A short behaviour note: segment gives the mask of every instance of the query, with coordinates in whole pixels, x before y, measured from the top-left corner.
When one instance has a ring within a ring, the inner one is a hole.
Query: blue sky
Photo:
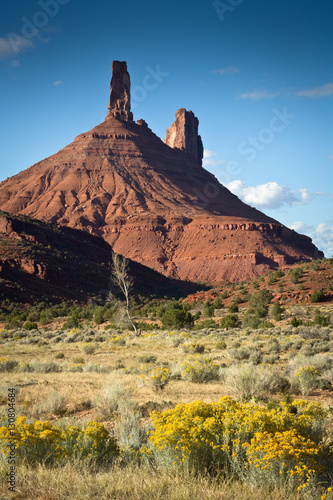
[[[205,149],[204,166],[244,201],[302,233],[310,235],[327,257],[333,256],[333,139],[333,32],[332,28],[333,4],[331,0],[233,0],[135,1],[117,2],[102,0],[12,0],[1,6],[0,37],[1,95],[0,181],[15,174],[57,151],[72,141],[74,137],[101,122],[106,115],[112,60],[127,60],[132,82],[132,104],[135,119],[144,118],[155,133],[164,139],[166,128],[173,122],[176,109],[183,107],[190,109],[198,116]]]

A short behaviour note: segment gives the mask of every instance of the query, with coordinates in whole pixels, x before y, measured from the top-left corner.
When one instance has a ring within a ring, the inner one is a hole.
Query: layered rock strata
[[[166,144],[152,132],[144,120],[133,121],[130,109],[130,81],[125,62],[112,63],[113,72],[108,114],[105,121],[90,131],[79,135],[73,142],[54,155],[47,158],[0,184],[0,208],[15,214],[23,214],[47,221],[78,228],[103,237],[115,250],[168,276],[187,280],[216,282],[225,279],[244,279],[253,277],[267,270],[300,260],[307,260],[323,256],[307,237],[290,230],[275,220],[244,203],[218,182],[216,178],[201,166],[202,152],[201,140],[198,134],[198,121],[191,111],[178,110],[175,123],[168,130]]]

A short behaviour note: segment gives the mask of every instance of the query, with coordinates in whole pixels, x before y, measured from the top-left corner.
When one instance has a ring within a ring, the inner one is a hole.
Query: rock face
[[[85,299],[98,295],[103,296],[110,290],[114,293],[120,292],[110,284],[110,264],[112,250],[108,243],[101,238],[91,235],[86,232],[30,219],[25,216],[14,216],[4,212],[0,212],[0,301],[9,298],[16,301],[55,300],[72,299],[76,300]],[[151,269],[135,262],[129,261],[129,270],[136,283],[134,293],[149,296],[153,295],[163,297],[167,294],[171,297],[192,293],[200,287],[191,283],[185,283],[167,278]]]
[[[173,148],[177,148],[187,153],[188,157],[202,165],[203,153],[203,146],[201,138],[198,134],[198,129],[199,121],[195,116],[192,111],[188,111],[183,108],[176,111],[176,120],[167,130],[164,143]]]
[[[195,137],[197,140],[197,120],[192,113],[181,110],[175,123],[175,137],[182,136],[182,141],[173,141],[173,148],[166,144],[151,131],[144,120],[132,121],[129,105],[129,79],[125,63],[114,63],[109,112],[104,122],[88,132],[81,134],[70,144],[54,155],[47,158],[0,184],[0,208],[8,212],[24,215],[81,229],[102,237],[111,245],[115,251],[173,278],[203,282],[252,278],[267,270],[300,260],[323,257],[307,236],[300,235],[259,211],[243,203],[200,165],[200,147],[195,149]],[[192,129],[186,125],[191,122],[193,134],[185,132]],[[177,120],[181,132],[177,133]]]
[[[121,120],[128,122],[133,122],[133,115],[131,112],[130,89],[130,76],[127,70],[127,66],[126,62],[117,61],[113,61],[111,66],[112,70],[112,76],[110,86],[110,95],[108,109],[108,115],[113,116]]]

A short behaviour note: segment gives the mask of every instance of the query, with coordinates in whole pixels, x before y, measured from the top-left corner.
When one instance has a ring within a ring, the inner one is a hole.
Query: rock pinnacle
[[[108,116],[113,116],[122,121],[131,122],[133,121],[133,114],[131,113],[130,90],[130,76],[127,70],[127,65],[125,61],[113,61],[111,66],[112,70],[112,76],[110,86],[110,96],[108,108]]]
[[[199,121],[195,116],[192,111],[188,111],[183,108],[176,111],[176,120],[167,130],[166,138],[164,142],[171,147],[180,149],[186,152],[190,158],[194,160],[201,165],[203,157],[203,146],[201,138],[198,134],[198,129]]]

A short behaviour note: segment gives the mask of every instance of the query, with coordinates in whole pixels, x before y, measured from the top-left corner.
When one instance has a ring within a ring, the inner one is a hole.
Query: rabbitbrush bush
[[[211,361],[207,356],[200,355],[191,356],[182,362],[181,375],[184,380],[186,380],[197,383],[206,383],[210,381],[219,379],[219,366]]]
[[[263,483],[270,486],[284,485],[290,488],[302,489],[314,479],[324,472],[323,457],[326,452],[332,457],[332,451],[328,451],[322,443],[325,429],[325,412],[318,403],[311,403],[301,400],[296,400],[291,403],[279,402],[275,408],[267,408],[256,405],[237,402],[228,397],[223,397],[216,403],[206,403],[198,401],[187,404],[179,404],[173,409],[162,412],[152,412],[151,417],[154,429],[148,434],[152,450],[160,466],[175,467],[190,472],[212,472],[221,471],[230,476],[256,484]]]
[[[78,460],[99,465],[112,463],[113,459],[119,454],[119,450],[115,440],[102,425],[93,421],[87,423],[83,430],[75,426],[68,425],[62,429],[53,425],[48,421],[37,421],[33,423],[27,424],[25,417],[17,417],[13,436],[7,427],[0,427],[0,450],[6,457],[10,451],[7,445],[9,441],[15,441],[16,445],[16,458],[17,464],[24,461],[32,465],[41,464],[52,465],[57,463],[61,465],[69,461]]]
[[[167,367],[158,367],[148,373],[145,378],[147,382],[155,392],[161,391],[164,389],[171,379],[171,370]]]

